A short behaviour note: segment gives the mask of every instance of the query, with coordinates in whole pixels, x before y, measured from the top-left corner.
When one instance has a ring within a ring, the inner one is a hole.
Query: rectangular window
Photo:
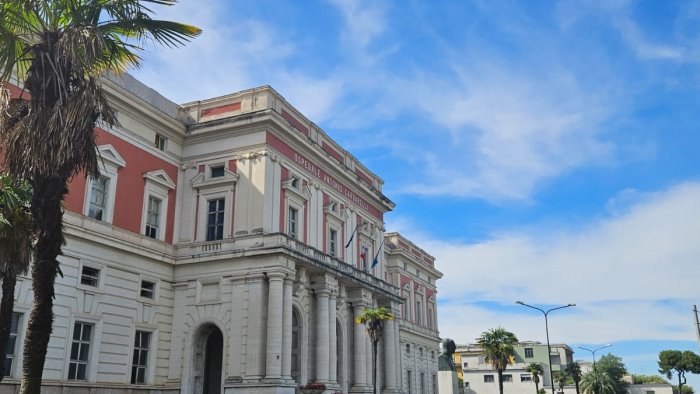
[[[511,382],[513,381],[512,376],[511,374],[504,374],[503,376],[502,374],[503,380],[503,382]]]
[[[105,176],[99,176],[98,178],[93,180],[91,184],[91,192],[88,212],[88,216],[97,220],[105,220],[105,212],[107,204],[107,195],[109,184],[109,179]]]
[[[136,331],[134,344],[134,348],[131,377],[131,384],[146,384],[146,374],[151,334],[150,332],[140,331]]]
[[[156,133],[155,140],[155,144],[156,148],[162,151],[166,151],[167,147],[167,138],[164,136],[160,134]]]
[[[140,296],[145,298],[154,299],[155,295],[155,283],[148,281],[142,280],[141,283]]]
[[[157,239],[160,233],[160,225],[161,209],[162,201],[159,199],[149,195],[148,202],[145,235],[152,238]]]
[[[223,165],[219,165],[221,166],[210,167],[210,176],[211,178],[224,177],[225,173],[225,168]]]
[[[224,219],[225,199],[221,199],[209,200],[208,203],[207,234],[206,239],[208,241],[219,240],[223,239]]]
[[[433,328],[433,312],[432,308],[429,308],[428,311],[427,316],[427,320],[428,328]]]
[[[494,381],[494,375],[484,375],[484,382],[487,383],[493,383]]]
[[[294,238],[297,238],[298,230],[298,210],[292,207],[288,207],[288,216],[287,221],[288,227],[287,231],[288,235]]]
[[[436,375],[433,374],[431,377],[432,385],[432,393],[437,393],[437,379]]]
[[[422,372],[421,371],[420,378],[420,383],[421,393],[425,393],[425,374]]]
[[[420,301],[416,301],[416,324],[422,324],[422,313],[421,315],[422,310],[422,306]]]
[[[410,344],[406,344],[405,350],[406,348],[406,354],[410,354]]]
[[[98,287],[99,281],[100,270],[92,267],[83,266],[81,276],[81,284],[94,287]]]
[[[94,326],[93,324],[79,322],[75,322],[74,327],[73,338],[71,347],[68,380],[86,380],[92,334]]]
[[[410,370],[408,370],[407,373],[408,389],[408,393],[411,394],[413,393],[412,386],[412,374]]]
[[[525,348],[524,350],[525,354],[525,358],[533,358],[534,356],[533,348]]]
[[[331,229],[329,232],[329,253],[330,255],[335,257],[337,254],[337,236],[338,234],[336,230]]]
[[[4,366],[5,368],[4,372],[5,376],[11,376],[13,364],[17,350],[18,340],[17,342],[18,330],[20,324],[22,315],[20,313],[12,312],[12,318],[10,327],[10,331],[6,347],[6,354],[4,362]]]
[[[532,381],[532,375],[530,374],[521,374],[520,377],[520,381],[523,382],[528,382]]]

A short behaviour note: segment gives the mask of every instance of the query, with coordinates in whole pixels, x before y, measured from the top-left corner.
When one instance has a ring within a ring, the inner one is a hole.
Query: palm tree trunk
[[[6,347],[10,334],[13,313],[14,303],[14,293],[16,282],[16,275],[12,272],[5,272],[2,276],[2,298],[0,302],[0,382],[2,381],[5,375],[5,365],[4,361],[6,356],[7,349]]]
[[[377,389],[377,342],[379,341],[374,340],[372,341],[373,363],[373,392],[374,394],[378,394]]]
[[[502,370],[498,370],[498,379],[499,389],[499,393],[502,394],[504,393],[503,388],[503,382],[502,378],[503,376],[503,372]]]
[[[575,380],[575,384],[576,394],[580,394],[579,387],[579,381],[577,380]]]
[[[536,394],[539,394],[539,382],[537,381],[535,381],[536,389]]]
[[[61,203],[67,191],[66,180],[53,176],[32,180],[33,191],[31,208],[38,232],[34,263],[32,267],[32,281],[34,297],[34,304],[28,322],[24,347],[23,372],[21,381],[20,394],[40,394],[42,377],[48,344],[52,330],[53,316],[52,308],[53,304],[55,277],[59,272],[57,257],[60,253],[64,240],[62,232],[62,212]]]

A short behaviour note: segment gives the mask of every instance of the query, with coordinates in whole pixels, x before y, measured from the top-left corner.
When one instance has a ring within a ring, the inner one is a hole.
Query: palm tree
[[[31,193],[27,184],[16,180],[4,174],[0,174],[0,280],[2,280],[2,298],[0,302],[0,360],[5,360],[10,332],[14,306],[14,294],[17,275],[25,274],[28,268],[34,239],[32,229],[29,203]],[[5,362],[0,364],[0,382],[5,377]]]
[[[500,394],[503,394],[503,372],[509,364],[511,364],[515,355],[514,347],[518,342],[517,337],[512,333],[500,327],[486,331],[476,340],[481,347],[487,362],[491,364],[498,374],[499,390]]]
[[[383,333],[383,329],[384,321],[393,320],[394,316],[387,307],[380,307],[375,309],[369,308],[365,308],[362,313],[356,317],[355,322],[358,324],[365,324],[367,333],[372,343],[373,371],[373,393],[377,394],[377,345]]]
[[[28,102],[29,113],[15,124],[5,130],[5,168],[12,176],[28,180],[32,189],[31,210],[35,223],[37,239],[32,270],[34,302],[28,323],[24,351],[24,360],[20,394],[40,393],[42,373],[53,320],[52,310],[55,278],[60,272],[58,260],[64,240],[62,225],[62,202],[67,192],[67,181],[82,172],[95,178],[99,173],[94,130],[95,123],[100,120],[109,125],[116,125],[116,118],[101,88],[99,77],[106,72],[120,72],[139,64],[140,46],[151,40],[169,46],[180,45],[201,32],[198,28],[174,22],[154,20],[147,5],[173,5],[177,0],[13,0],[0,2],[0,81],[7,81],[12,74],[31,95]]]
[[[576,394],[580,394],[580,389],[579,385],[582,378],[582,373],[580,364],[578,362],[574,362],[567,365],[566,369],[566,373],[571,376],[574,382],[576,390]]]
[[[615,382],[608,374],[595,369],[582,377],[580,385],[581,389],[584,394],[615,394]]]
[[[531,373],[533,382],[535,383],[536,387],[536,393],[539,393],[539,389],[540,377],[544,373],[542,365],[538,363],[530,363],[526,368],[527,372]]]
[[[559,391],[559,392],[563,392],[564,388],[566,384],[566,374],[561,372],[562,371],[556,371],[554,374],[554,380],[558,383]]]

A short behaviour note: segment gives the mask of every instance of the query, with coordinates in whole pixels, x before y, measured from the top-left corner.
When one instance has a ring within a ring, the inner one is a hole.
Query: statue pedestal
[[[457,373],[453,371],[438,371],[438,377],[437,375],[438,383],[438,394],[458,394]]]

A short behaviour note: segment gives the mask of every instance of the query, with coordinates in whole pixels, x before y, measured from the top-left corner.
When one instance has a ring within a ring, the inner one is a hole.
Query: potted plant
[[[307,383],[306,385],[300,386],[300,389],[301,393],[308,394],[321,394],[325,391],[326,387],[325,384],[319,383]]]

